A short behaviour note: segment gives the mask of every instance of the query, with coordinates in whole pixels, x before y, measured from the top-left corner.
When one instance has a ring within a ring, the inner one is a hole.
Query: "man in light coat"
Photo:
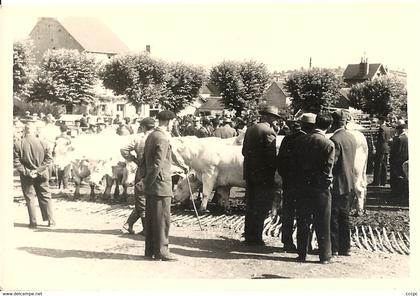
[[[150,117],[146,117],[141,121],[140,126],[143,132],[134,140],[128,144],[124,147],[119,150],[123,158],[128,161],[132,161],[136,163],[139,168],[142,161],[144,151],[145,141],[150,133],[153,132],[155,125],[155,120]],[[142,223],[143,229],[139,234],[143,235],[145,226],[146,199],[143,192],[141,192],[140,188],[141,175],[141,170],[137,168],[136,172],[134,184],[135,184],[134,190],[135,200],[135,207],[129,216],[126,222],[122,227],[131,234],[135,234],[133,227],[136,222],[140,218]],[[135,155],[131,154],[134,150]]]

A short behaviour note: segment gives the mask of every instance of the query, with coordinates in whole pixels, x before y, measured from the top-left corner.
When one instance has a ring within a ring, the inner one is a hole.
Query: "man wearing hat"
[[[320,263],[329,263],[331,258],[331,239],[330,235],[331,211],[331,196],[330,189],[332,182],[332,171],[334,160],[335,149],[332,141],[326,138],[326,131],[330,128],[332,121],[332,117],[328,114],[317,114],[315,122],[315,129],[311,134],[303,135],[297,139],[296,148],[296,155],[297,165],[296,180],[297,184],[301,189],[301,194],[297,198],[297,247],[298,255],[297,260],[305,263],[310,241],[309,242],[310,225],[313,221],[318,243]]]
[[[232,120],[229,118],[225,118],[223,122],[223,126],[222,126],[218,128],[214,131],[213,136],[218,137],[223,139],[230,138],[237,136],[237,134],[236,130],[232,128]]]
[[[332,196],[331,211],[331,243],[333,255],[350,256],[350,232],[349,213],[354,196],[354,164],[357,145],[355,137],[351,133],[345,129],[348,117],[347,113],[342,110],[336,110],[332,115],[333,121],[332,128],[333,134],[330,139],[334,143],[335,149],[335,155],[334,164],[332,172],[333,176],[333,183],[331,191]]]
[[[387,182],[387,171],[389,152],[390,151],[389,142],[391,138],[391,129],[386,125],[387,119],[385,116],[379,116],[379,124],[380,126],[377,134],[377,138],[375,146],[376,150],[375,158],[374,163],[374,177],[373,182],[368,185],[377,186],[385,186]]]
[[[48,222],[48,227],[54,227],[55,225],[51,196],[48,180],[49,176],[48,167],[52,162],[52,155],[48,144],[43,141],[36,136],[36,126],[33,121],[27,123],[24,128],[24,137],[14,144],[14,167],[19,171],[22,190],[25,198],[29,216],[29,228],[37,228],[36,207],[36,199],[37,197],[43,220]]]
[[[302,116],[303,123],[296,121],[290,122],[291,129],[291,133],[283,138],[277,158],[277,171],[282,178],[283,192],[282,217],[282,233],[281,238],[283,245],[283,250],[287,252],[296,252],[296,246],[293,241],[293,230],[296,213],[296,200],[301,193],[300,188],[296,182],[297,176],[296,177],[297,169],[297,159],[296,150],[297,152],[296,142],[299,137],[307,133],[301,129],[301,124],[314,124],[309,116]]]
[[[140,176],[144,176],[144,185],[146,197],[146,216],[145,239],[145,257],[152,259],[166,261],[171,261],[178,260],[169,252],[170,205],[173,194],[172,189],[171,167],[172,159],[172,152],[170,142],[170,135],[172,127],[172,121],[176,115],[171,111],[165,110],[158,113],[159,126],[147,137],[145,144]],[[174,161],[178,163],[187,173],[188,169],[182,160],[174,158]]]
[[[264,221],[271,206],[274,197],[275,189],[274,176],[276,168],[276,135],[272,127],[273,122],[279,118],[277,106],[265,106],[260,113],[261,115],[260,122],[247,129],[245,134],[242,151],[244,157],[243,172],[243,176],[246,183],[246,205],[245,228],[245,243],[255,245],[264,245],[262,238],[262,233]]]
[[[119,150],[123,158],[128,161],[132,161],[136,163],[139,168],[142,160],[144,151],[145,141],[150,133],[154,130],[155,124],[154,118],[150,117],[145,117],[140,123],[139,129],[141,129],[141,131],[136,139],[124,147]],[[133,226],[140,217],[142,223],[143,229],[140,233],[142,235],[144,234],[145,224],[146,200],[144,194],[137,185],[141,180],[141,170],[138,168],[136,171],[134,192],[135,198],[135,207],[129,216],[126,222],[122,227],[131,234],[135,233]],[[131,152],[134,151],[135,155]]]

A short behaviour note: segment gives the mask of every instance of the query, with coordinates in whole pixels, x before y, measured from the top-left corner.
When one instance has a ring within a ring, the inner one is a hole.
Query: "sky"
[[[68,16],[91,16],[100,18],[133,52],[143,51],[147,44],[151,45],[151,52],[154,57],[169,61],[181,61],[204,66],[208,68],[224,60],[255,60],[265,63],[271,71],[291,70],[308,67],[310,57],[313,66],[333,68],[340,67],[345,68],[348,63],[359,63],[362,56],[366,56],[370,63],[382,63],[392,69],[398,70],[407,69],[410,63],[410,44],[415,38],[413,31],[415,13],[410,3],[335,3],[265,3],[261,4],[245,2],[228,4],[212,3],[147,4],[132,6],[106,7],[98,5],[73,8],[44,6],[11,8],[8,14],[9,18],[7,22],[13,25],[13,40],[25,38],[34,26],[38,17],[45,16],[62,18]]]

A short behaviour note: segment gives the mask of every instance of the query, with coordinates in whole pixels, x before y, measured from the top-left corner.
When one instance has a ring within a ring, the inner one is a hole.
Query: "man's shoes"
[[[243,243],[248,246],[265,246],[265,242],[262,240],[245,240]]]
[[[297,250],[296,246],[292,243],[293,244],[284,244],[282,249],[284,252],[291,253],[296,253],[297,251]]]
[[[331,259],[326,259],[328,260],[320,260],[320,264],[331,264],[332,263]]]
[[[155,256],[154,259],[154,260],[159,261],[178,261],[178,260],[175,256],[171,254],[168,254],[166,255]]]
[[[121,227],[128,232],[130,234],[135,234],[135,231],[133,230],[133,226],[132,226],[127,223],[126,223]]]
[[[351,256],[351,252],[350,251],[346,251],[344,252],[338,252],[338,255],[341,256]]]
[[[144,256],[145,258],[145,260],[150,260],[148,261],[153,260],[154,260],[154,255],[150,255],[148,254]]]
[[[302,255],[299,255],[296,259],[296,261],[302,263],[306,262],[306,256]]]
[[[28,226],[28,227],[34,229],[35,227],[36,229],[38,225],[35,223],[30,223]]]
[[[56,223],[53,221],[49,221],[48,223],[48,227],[53,229],[56,228]]]
[[[332,252],[332,256],[338,256],[339,255],[338,252]]]

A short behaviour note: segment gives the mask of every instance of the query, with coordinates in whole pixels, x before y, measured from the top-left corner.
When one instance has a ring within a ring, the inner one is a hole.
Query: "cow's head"
[[[180,179],[177,185],[176,189],[174,193],[174,200],[180,202],[184,202],[190,198],[190,189],[188,184],[188,180],[191,187],[191,190],[193,194],[200,188],[201,184],[201,183],[194,173],[191,173],[185,178]]]

